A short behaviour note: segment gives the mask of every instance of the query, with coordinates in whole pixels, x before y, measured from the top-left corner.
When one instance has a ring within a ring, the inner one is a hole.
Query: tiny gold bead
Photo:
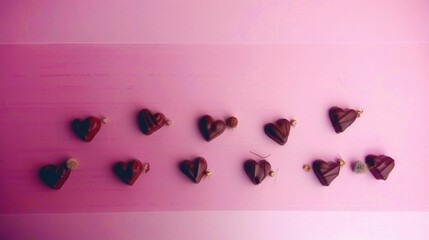
[[[79,165],[77,159],[73,158],[69,158],[66,162],[66,165],[68,169],[73,170],[77,169]]]
[[[105,116],[106,117],[104,117],[101,119],[102,123],[106,124],[109,123],[109,118]]]
[[[307,172],[309,172],[311,169],[310,165],[306,164],[303,166],[303,170]]]

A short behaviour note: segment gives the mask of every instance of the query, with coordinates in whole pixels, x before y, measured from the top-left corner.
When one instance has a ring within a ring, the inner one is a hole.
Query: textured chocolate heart
[[[378,156],[374,155],[368,155],[365,160],[366,165],[367,164],[368,168],[375,178],[379,180],[386,180],[393,169],[395,165],[395,161],[390,157],[383,155]]]
[[[199,128],[205,140],[209,142],[224,132],[226,128],[226,125],[224,121],[220,120],[214,121],[212,117],[208,115],[205,115],[199,119]]]
[[[281,145],[285,145],[288,139],[289,133],[290,133],[291,123],[286,119],[280,119],[275,122],[277,123],[269,123],[264,126],[264,130],[267,136],[269,137],[277,143]]]
[[[43,181],[44,182],[50,187],[57,190],[61,188],[68,178],[71,172],[71,170],[67,167],[66,163],[62,163],[58,165],[48,165],[43,167],[40,171],[40,176]]]
[[[165,125],[166,121],[165,115],[161,113],[157,113],[153,114],[148,109],[144,109],[139,112],[138,119],[139,125],[142,132],[146,135],[150,135]]]
[[[261,160],[258,162],[254,160],[251,159],[244,162],[244,169],[247,175],[254,184],[257,185],[261,183],[267,176],[270,176],[271,172],[272,172],[270,163],[269,162],[265,160]]]
[[[199,157],[193,160],[194,161],[186,160],[182,161],[179,166],[180,170],[193,181],[193,182],[198,183],[202,180],[202,178],[208,174],[207,168],[209,168],[205,159],[201,157]]]
[[[340,133],[346,130],[356,119],[359,115],[359,111],[352,109],[344,109],[337,107],[332,107],[329,111],[329,117],[336,133]]]
[[[86,142],[90,142],[95,136],[99,131],[101,127],[101,120],[98,118],[91,116],[84,120],[76,119],[72,122],[72,129],[75,134],[84,141]]]
[[[114,165],[114,171],[118,177],[122,179],[123,181],[129,185],[133,185],[138,178],[140,176],[144,169],[144,167],[141,161],[137,160],[132,160],[128,162],[119,162]]]
[[[326,162],[322,160],[315,160],[312,165],[313,170],[320,182],[323,186],[329,186],[332,181],[339,175],[340,169],[340,163],[338,162]]]

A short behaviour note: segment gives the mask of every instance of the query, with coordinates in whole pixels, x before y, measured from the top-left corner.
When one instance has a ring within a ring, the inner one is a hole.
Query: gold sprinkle
[[[145,163],[143,166],[143,170],[145,174],[146,173],[150,170],[150,166],[149,163]]]
[[[357,117],[361,117],[362,113],[363,115],[363,110],[356,110],[357,116]]]
[[[102,117],[101,121],[103,122],[101,123],[108,124],[109,122],[109,118],[105,116],[103,117]]]
[[[273,171],[270,171],[269,174],[270,177],[273,177],[277,174]]]
[[[310,165],[306,164],[303,166],[303,170],[307,172],[309,172],[311,169]]]
[[[294,127],[297,125],[297,120],[293,119],[290,121],[291,126]]]
[[[343,159],[339,159],[340,166],[343,167],[345,165],[345,161]]]
[[[69,158],[66,162],[66,165],[68,169],[73,170],[77,169],[79,165],[77,159],[73,158]]]
[[[204,175],[208,177],[210,177],[212,174],[212,172],[208,170],[204,172]]]
[[[173,121],[169,119],[166,120],[166,125],[168,126],[172,126],[173,125]]]

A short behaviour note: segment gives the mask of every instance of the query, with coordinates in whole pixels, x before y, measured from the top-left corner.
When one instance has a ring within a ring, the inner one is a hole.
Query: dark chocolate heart
[[[269,137],[277,143],[281,145],[285,145],[288,139],[288,138],[290,131],[291,123],[286,119],[279,119],[273,124],[274,123],[269,123],[264,126],[264,130],[267,136]]]
[[[43,167],[40,171],[40,176],[43,181],[44,182],[50,187],[57,190],[61,188],[68,178],[71,172],[71,170],[67,167],[66,163],[62,163],[58,165],[48,165]]]
[[[344,109],[337,107],[332,107],[329,111],[329,117],[336,133],[340,133],[346,130],[356,119],[359,115],[359,112],[353,109]]]
[[[338,162],[326,162],[322,160],[315,160],[312,165],[313,170],[320,182],[323,186],[329,186],[332,181],[339,175],[340,169],[340,163]]]
[[[182,161],[179,166],[180,170],[193,181],[193,182],[198,183],[202,180],[203,177],[207,175],[208,171],[207,170],[208,166],[206,161],[203,157],[199,157],[193,160],[194,161],[186,160]]]
[[[132,160],[128,162],[119,162],[114,165],[114,171],[118,177],[122,179],[123,181],[129,185],[133,185],[138,178],[140,176],[144,169],[143,164],[138,160]]]
[[[366,165],[367,164],[368,168],[375,178],[379,180],[386,180],[393,169],[395,165],[395,161],[390,157],[383,155],[378,156],[374,155],[368,155],[365,160]]]
[[[86,142],[90,142],[95,136],[97,134],[101,127],[101,123],[100,119],[92,116],[90,116],[84,120],[76,119],[72,122],[72,129],[76,135],[84,141]]]
[[[272,171],[271,166],[269,162],[265,160],[261,160],[258,162],[254,160],[251,159],[244,162],[244,169],[247,175],[254,184],[257,185],[261,183],[267,176],[269,176]]]
[[[150,135],[165,125],[166,121],[165,115],[161,113],[157,113],[153,114],[148,109],[144,109],[139,112],[138,120],[141,131],[146,135]]]
[[[214,121],[212,117],[208,115],[205,115],[199,119],[199,128],[205,140],[209,142],[224,132],[226,128],[226,125],[224,121],[220,120]]]

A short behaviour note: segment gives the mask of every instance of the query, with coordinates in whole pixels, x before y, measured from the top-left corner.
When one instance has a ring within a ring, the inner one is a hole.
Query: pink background
[[[143,44],[0,45],[0,161],[2,165],[0,172],[0,235],[12,239],[25,239],[31,236],[47,240],[69,228],[63,239],[89,239],[103,229],[111,229],[110,239],[126,234],[129,239],[138,239],[145,233],[153,239],[180,239],[190,234],[191,218],[200,223],[193,236],[208,235],[206,239],[256,239],[263,236],[275,238],[313,239],[319,234],[333,233],[332,239],[401,239],[410,235],[417,239],[425,239],[422,229],[428,228],[429,191],[425,185],[429,180],[425,172],[429,164],[424,159],[429,150],[426,138],[429,116],[424,110],[428,86],[429,38],[428,1],[220,1],[212,2],[190,1],[180,4],[169,1],[146,2],[128,1],[75,1],[61,4],[55,1],[6,1],[0,7],[0,43],[139,43]],[[377,181],[369,174],[353,175],[348,164],[329,188],[321,187],[313,173],[301,171],[302,165],[318,158],[334,160],[339,153],[348,163],[362,159],[367,153],[386,154],[396,159],[396,167],[387,181]],[[70,156],[78,157],[80,165],[60,191],[52,191],[37,179],[37,170],[45,164],[60,162]],[[203,141],[196,127],[196,118],[207,113],[219,119],[232,115],[239,117],[239,127],[208,143]],[[97,116],[107,115],[111,120],[90,144],[81,142],[69,130],[70,120],[90,114]],[[112,163],[137,158],[151,163],[151,171],[140,178],[132,188],[122,184],[110,171]],[[260,186],[253,186],[242,170],[242,162],[248,158],[258,159],[248,151],[266,155],[277,173],[277,178],[265,180]],[[149,137],[139,133],[134,116],[143,106],[164,113],[175,122]],[[200,155],[207,159],[214,176],[197,185],[192,184],[176,169],[178,161]],[[344,133],[335,135],[327,117],[327,109],[333,105],[364,109],[364,115]],[[298,119],[298,126],[291,131],[289,142],[283,148],[264,136],[261,126],[280,117]],[[260,219],[264,224],[256,234],[249,234],[247,229],[255,229],[257,221],[249,223],[247,219]],[[356,238],[356,229],[366,229],[365,235]],[[345,224],[341,231],[329,231],[333,225],[341,229],[340,222]],[[307,234],[304,226],[314,226],[321,223]]]

